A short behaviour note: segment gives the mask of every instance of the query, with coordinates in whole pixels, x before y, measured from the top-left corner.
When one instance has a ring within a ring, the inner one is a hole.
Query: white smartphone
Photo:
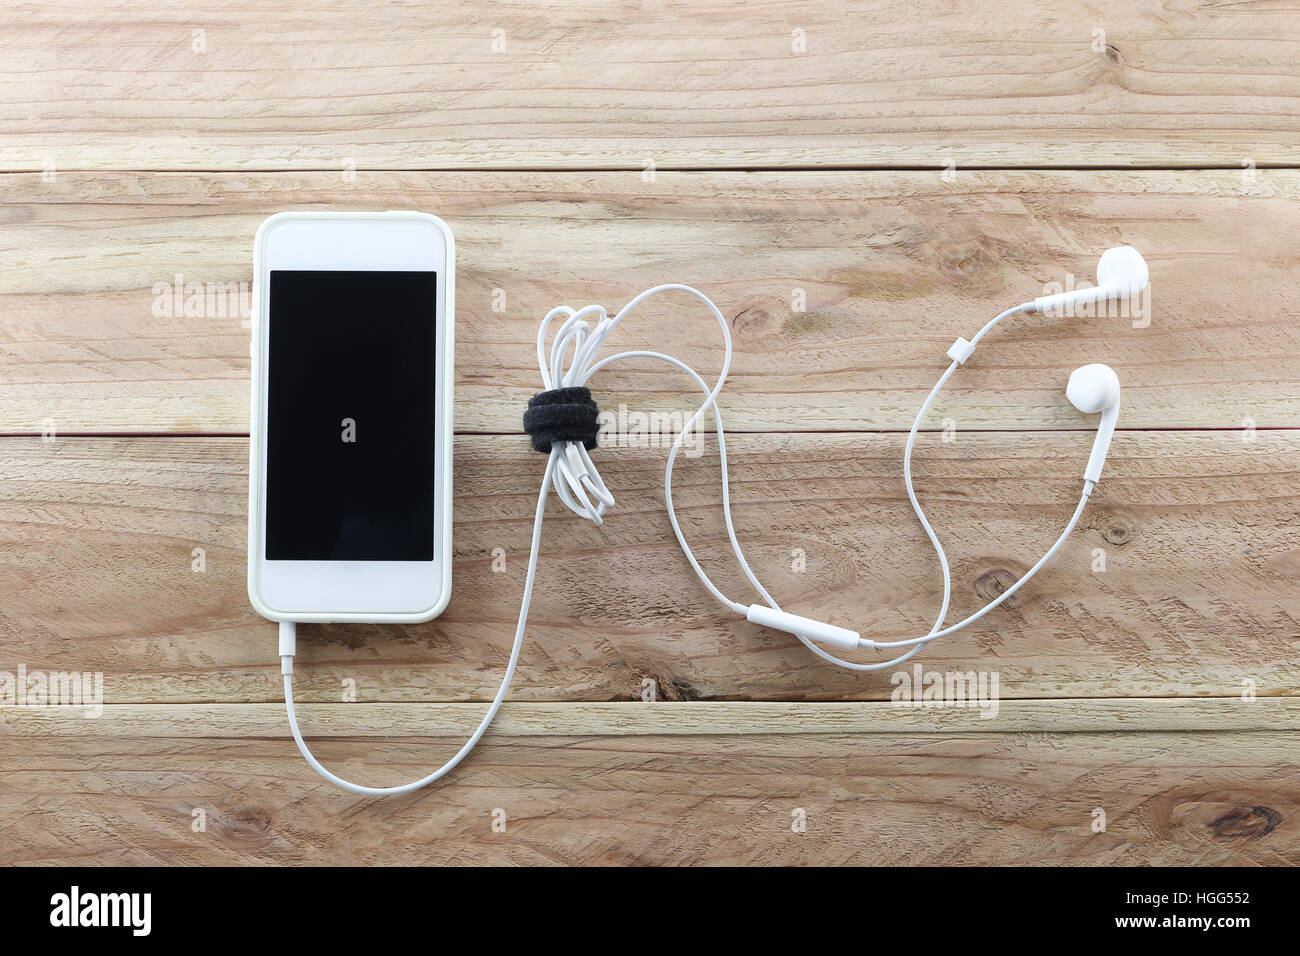
[[[254,609],[271,620],[305,622],[420,622],[436,617],[447,605],[451,590],[454,241],[448,226],[435,216],[413,212],[358,213],[290,212],[271,216],[260,227],[255,238],[252,352],[248,590]]]

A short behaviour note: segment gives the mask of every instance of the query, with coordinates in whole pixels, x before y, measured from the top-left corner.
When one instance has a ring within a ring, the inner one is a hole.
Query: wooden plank
[[[1173,165],[1294,163],[1300,132],[1295,13],[1285,4],[1187,5],[1004,0],[993,17],[959,6],[918,8],[906,0],[700,4],[505,3],[345,4],[213,2],[197,13],[157,0],[112,4],[16,4],[0,43],[0,169],[116,169],[501,168],[735,167],[837,165]]]
[[[1248,701],[1238,698],[989,699],[983,703],[912,704],[901,701],[808,702],[743,701],[607,702],[505,702],[492,725],[493,737],[564,736],[645,736],[857,734],[1181,732],[1292,731],[1300,711],[1300,697],[1261,697]],[[21,738],[78,737],[117,738],[284,738],[289,733],[283,703],[104,704],[100,706],[0,706],[0,733]],[[309,738],[380,738],[470,735],[484,715],[484,703],[333,703],[309,703],[298,708],[300,724]]]
[[[934,173],[659,174],[651,184],[634,174],[361,174],[350,184],[331,174],[68,174],[44,184],[37,175],[0,176],[0,252],[10,267],[0,271],[0,432],[247,432],[249,336],[222,287],[249,290],[252,235],[263,216],[288,208],[420,208],[441,213],[458,238],[457,428],[472,432],[516,432],[525,400],[540,387],[535,344],[537,322],[554,304],[602,302],[616,309],[641,290],[666,280],[692,283],[714,297],[731,323],[737,351],[722,405],[729,427],[753,431],[906,429],[946,362],[945,352],[957,335],[971,336],[989,317],[1073,275],[1089,282],[1100,250],[1122,241],[1139,245],[1151,263],[1150,322],[1124,314],[1090,319],[1031,317],[1005,322],[952,382],[928,428],[950,418],[963,429],[1092,429],[1062,396],[1068,371],[1085,360],[1109,362],[1124,381],[1124,428],[1292,426],[1300,417],[1300,327],[1295,303],[1300,300],[1300,172],[1264,172],[1250,185],[1236,173],[962,173],[950,184]],[[710,376],[720,365],[718,333],[706,311],[667,298],[621,328],[611,346],[663,346]],[[692,399],[683,375],[645,360],[601,373],[595,384],[605,408],[655,412],[687,408]],[[198,315],[163,315],[188,283],[199,283]]]
[[[1253,444],[1230,432],[1142,432],[1117,435],[1105,475],[1078,528],[1056,559],[1003,609],[932,646],[919,659],[928,670],[997,672],[1003,698],[1049,697],[1294,695],[1300,692],[1294,645],[1299,613],[1300,431],[1259,431]],[[9,661],[0,667],[102,672],[108,702],[279,701],[281,696],[273,626],[254,615],[245,598],[246,440],[212,438],[60,439],[10,438],[0,444],[0,633]],[[817,700],[890,698],[891,673],[855,674],[824,664],[791,639],[730,616],[705,592],[682,558],[662,509],[662,448],[606,448],[596,456],[619,503],[600,529],[553,505],[544,530],[534,606],[512,701],[633,700],[651,680],[662,699]],[[900,471],[903,435],[736,435],[729,448],[737,533],[757,574],[789,610],[853,627],[876,639],[925,632],[941,596],[937,565],[906,501]],[[299,640],[298,693],[303,700],[337,701],[350,679],[360,701],[486,700],[495,692],[516,618],[542,461],[516,436],[465,436],[457,441],[454,597],[442,618],[422,626],[304,626]],[[917,489],[950,553],[954,590],[950,622],[976,611],[1022,573],[1055,539],[1076,502],[1091,433],[958,433],[953,443],[923,435],[916,454]],[[682,524],[704,567],[727,594],[752,601],[726,545],[712,444],[706,456],[684,461],[673,482]],[[201,547],[205,570],[191,570]]]
[[[454,775],[433,788],[398,799],[359,798],[320,779],[305,766],[291,741],[243,736],[153,738],[7,737],[0,735],[0,864],[464,863],[859,864],[1300,864],[1300,745],[1294,732],[1134,733],[704,735],[487,737]],[[326,766],[380,785],[413,779],[460,744],[461,738],[321,740],[316,749]],[[792,830],[801,809],[807,832]]]

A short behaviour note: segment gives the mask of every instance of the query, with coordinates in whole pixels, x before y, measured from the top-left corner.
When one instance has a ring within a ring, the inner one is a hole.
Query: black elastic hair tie
[[[596,448],[599,428],[597,403],[593,400],[587,387],[563,387],[537,393],[529,401],[523,417],[523,428],[531,438],[532,446],[536,451],[549,454],[554,442],[581,441],[588,450]]]

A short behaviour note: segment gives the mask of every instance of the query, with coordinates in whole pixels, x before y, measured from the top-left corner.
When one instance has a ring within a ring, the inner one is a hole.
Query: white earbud
[[[1067,386],[1067,397],[1077,410],[1086,414],[1101,413],[1102,417],[1084,476],[1086,480],[1095,484],[1099,480],[1116,424],[1120,405],[1120,383],[1115,371],[1105,364],[1090,364],[1076,369],[1070,376]]]
[[[1033,301],[1031,311],[1043,312],[1069,308],[1097,301],[1137,296],[1149,283],[1149,270],[1141,254],[1131,246],[1120,246],[1107,249],[1101,257],[1098,265],[1096,286],[1040,297]]]

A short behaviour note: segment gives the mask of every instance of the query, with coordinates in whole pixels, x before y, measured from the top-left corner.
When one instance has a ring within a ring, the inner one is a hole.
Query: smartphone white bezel
[[[451,594],[452,412],[454,301],[454,238],[445,223],[433,215],[414,212],[359,213],[337,212],[286,212],[264,220],[255,237],[252,339],[248,593],[254,608],[267,619],[303,622],[420,622],[435,618],[446,606]],[[269,279],[271,271],[292,269],[318,271],[437,271],[436,327],[435,551],[434,561],[270,561],[264,557],[267,406],[267,357],[269,344]]]

